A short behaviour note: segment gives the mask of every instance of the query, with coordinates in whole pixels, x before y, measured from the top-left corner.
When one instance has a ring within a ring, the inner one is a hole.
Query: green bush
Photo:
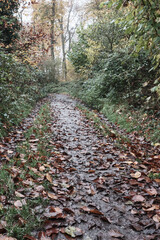
[[[150,95],[156,107],[156,101],[157,97],[155,93],[151,94],[151,87],[154,86],[154,80],[156,77],[156,71],[154,70],[150,71],[151,67],[151,63],[147,56],[143,53],[141,53],[137,56],[131,55],[128,50],[124,50],[118,51],[108,54],[107,58],[101,60],[101,69],[97,71],[92,72],[92,77],[84,81],[79,88],[78,93],[80,98],[84,101],[90,106],[100,109],[103,104],[103,99],[107,98],[114,102],[127,102],[134,107],[138,107],[144,105],[148,105],[147,99]]]
[[[26,116],[37,100],[45,96],[46,92],[43,88],[45,87],[46,83],[45,84],[46,78],[46,73],[36,68],[31,67],[31,66],[20,63],[15,60],[15,56],[12,54],[0,53],[0,77],[1,75],[0,82],[0,137],[4,129],[9,127],[20,122],[22,118]]]

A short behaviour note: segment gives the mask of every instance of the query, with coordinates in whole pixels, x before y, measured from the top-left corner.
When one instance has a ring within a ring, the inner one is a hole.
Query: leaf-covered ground
[[[0,209],[1,213],[0,234],[0,240],[4,239],[13,240],[13,239],[50,240],[80,239],[87,240],[112,240],[116,239],[137,240],[143,240],[160,239],[160,160],[160,153],[158,147],[153,147],[142,138],[135,136],[131,136],[130,141],[123,142],[118,147],[116,134],[103,135],[95,127],[94,121],[87,119],[83,112],[77,108],[77,102],[66,95],[58,94],[50,98],[50,107],[51,113],[49,118],[47,110],[41,112],[41,118],[37,121],[35,126],[31,127],[34,123],[33,119],[34,115],[24,123],[21,128],[16,130],[0,144],[0,152],[2,159],[2,164],[1,169],[4,170],[4,164],[11,166],[6,170],[13,186],[12,188],[7,185],[6,189],[0,192]],[[39,223],[32,227],[27,227],[29,218],[32,226],[36,220]],[[29,214],[24,214],[24,207],[28,209]],[[5,188],[5,183],[1,180],[1,187]],[[14,208],[15,214],[7,213]],[[20,150],[16,150],[16,145],[19,145]],[[27,135],[22,132],[31,131]],[[11,165],[10,158],[14,159]],[[6,238],[7,233],[11,238]],[[15,226],[14,231],[11,229]]]

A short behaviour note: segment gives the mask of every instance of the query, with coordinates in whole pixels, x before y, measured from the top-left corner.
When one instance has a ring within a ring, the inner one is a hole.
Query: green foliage
[[[68,55],[69,60],[71,61],[75,68],[76,73],[77,72],[81,72],[82,69],[87,67],[89,63],[87,55],[86,48],[88,48],[89,47],[86,36],[85,31],[82,27],[78,32],[78,42],[74,42],[72,45],[72,50]]]
[[[122,26],[122,27],[125,31],[128,36],[129,36],[131,45],[134,46],[134,51],[138,52],[142,49],[144,49],[149,53],[151,58],[154,62],[155,66],[158,67],[160,62],[159,45],[160,47],[160,15],[159,11],[160,7],[160,1],[158,0],[136,0],[128,1],[116,0],[112,0],[108,6],[109,7],[111,7],[111,2],[112,4],[112,8],[114,8],[118,9],[123,8],[124,13],[122,17],[121,16],[117,22]]]
[[[107,59],[101,61],[101,70],[92,72],[94,75],[82,84],[81,90],[78,91],[81,97],[89,106],[94,107],[100,109],[103,104],[103,99],[108,98],[114,102],[127,101],[133,106],[137,107],[143,104],[148,105],[148,98],[151,94],[150,87],[154,85],[154,81],[152,80],[157,73],[154,71],[149,71],[151,64],[147,57],[143,52],[137,56],[130,55],[128,51],[123,50],[109,54]],[[152,107],[158,107],[157,96],[154,94],[152,94],[151,100],[153,101]],[[147,82],[147,85],[144,84]]]
[[[3,130],[18,123],[23,118],[27,115],[32,108],[36,101],[41,98],[44,97],[47,92],[44,88],[46,79],[46,73],[30,66],[22,64],[18,62],[14,59],[15,57],[11,54],[0,53],[0,77],[1,75],[0,82],[0,138],[3,134]]]
[[[0,43],[3,43],[4,45],[8,45],[12,43],[18,36],[17,33],[20,28],[17,18],[13,15],[18,11],[19,1],[15,0],[3,0],[5,1],[0,1],[0,14],[1,12],[0,19]]]
[[[117,0],[116,3],[112,9],[112,11],[107,12],[106,15],[99,16],[94,22],[85,29],[82,28],[79,32],[77,43],[74,43],[71,54],[70,60],[76,71],[81,73],[81,77],[84,79],[84,83],[79,93],[82,99],[90,106],[100,108],[103,104],[103,98],[109,98],[112,102],[127,101],[132,107],[139,107],[143,105],[146,108],[150,108],[158,109],[159,103],[159,84],[158,79],[159,69],[154,67],[150,54],[145,47],[143,42],[143,47],[139,47],[139,51],[135,51],[135,46],[131,39],[135,36],[134,32],[127,32],[123,25],[128,26],[127,24],[131,24],[129,19],[127,19],[124,25],[120,20],[125,18],[128,13],[129,9],[134,7],[132,6],[128,6],[127,10],[122,13],[119,9],[124,1],[119,1],[119,5],[117,5]],[[82,58],[83,54],[85,52],[85,58]],[[85,45],[83,40],[85,39]]]

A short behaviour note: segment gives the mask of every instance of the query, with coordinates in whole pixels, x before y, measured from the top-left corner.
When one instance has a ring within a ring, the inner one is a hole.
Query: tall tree
[[[55,4],[56,0],[52,0],[52,4],[51,19],[51,54],[53,61],[55,61],[55,57],[54,46],[55,42],[54,44],[55,38],[55,10],[56,12],[55,8],[56,6]]]

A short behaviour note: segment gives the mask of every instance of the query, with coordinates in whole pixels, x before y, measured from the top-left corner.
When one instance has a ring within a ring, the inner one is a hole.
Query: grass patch
[[[150,172],[148,176],[149,178],[154,179],[160,179],[160,173],[156,173]]]
[[[157,119],[154,115],[144,112],[143,108],[140,110],[130,109],[125,105],[118,105],[106,102],[104,104],[103,108],[101,111],[107,118],[110,121],[118,125],[121,129],[125,129],[128,133],[137,132],[138,135],[143,136],[144,136],[149,140],[154,143],[160,142],[160,133],[159,135],[160,130],[160,126],[159,121],[157,116]]]
[[[50,170],[47,166],[43,172],[39,171],[39,167],[44,164],[45,164],[47,159],[51,156],[51,151],[53,150],[53,146],[48,145],[52,135],[51,128],[51,111],[49,105],[45,104],[41,108],[33,124],[24,134],[25,141],[17,147],[17,154],[15,154],[19,156],[14,158],[5,165],[2,166],[0,173],[0,195],[4,200],[0,206],[0,214],[1,220],[5,221],[6,223],[5,229],[8,236],[14,237],[19,240],[26,239],[23,237],[27,234],[31,235],[31,233],[35,228],[37,231],[42,224],[43,218],[43,209],[48,206],[49,200],[44,198],[41,192],[36,191],[36,186],[44,187],[44,191],[50,190],[52,185],[48,180],[47,182],[45,175]],[[18,199],[23,205],[16,205]],[[29,185],[25,184],[25,180],[29,182]],[[17,195],[17,192],[24,196]]]
[[[86,118],[87,118],[92,121],[96,129],[98,129],[104,136],[108,135],[107,136],[111,137],[116,140],[117,145],[126,142],[130,142],[130,140],[126,137],[122,135],[121,135],[116,131],[111,128],[107,125],[106,124],[106,123],[99,118],[97,114],[93,111],[87,110],[89,109],[83,106],[78,105],[77,107],[85,114]]]

